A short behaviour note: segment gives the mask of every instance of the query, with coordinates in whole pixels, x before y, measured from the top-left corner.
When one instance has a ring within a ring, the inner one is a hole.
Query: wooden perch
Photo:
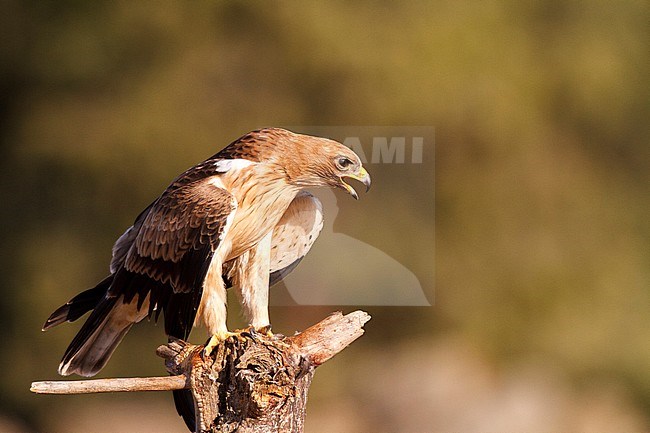
[[[76,381],[33,382],[31,392],[47,394],[69,394],[128,391],[151,391],[192,389],[196,419],[196,433],[252,432],[302,433],[308,390],[316,368],[337,354],[363,334],[363,326],[371,317],[361,310],[345,315],[338,311],[303,332],[291,337],[244,333],[240,338],[231,337],[214,349],[209,357],[204,356],[203,347],[176,340],[158,348],[157,354],[166,360],[166,367],[171,377],[104,379]]]
[[[164,391],[184,389],[189,388],[186,377],[182,375],[161,377],[100,379],[71,381],[51,381],[33,382],[30,389],[32,392],[40,394],[78,394],[120,392],[147,391]]]

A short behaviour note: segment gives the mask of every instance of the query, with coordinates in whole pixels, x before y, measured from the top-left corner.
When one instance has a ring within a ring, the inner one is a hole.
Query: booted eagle
[[[135,222],[114,244],[110,266],[110,274],[96,286],[77,295],[51,315],[42,328],[46,330],[67,321],[75,321],[90,310],[90,315],[66,350],[58,370],[61,375],[92,376],[101,370],[132,325],[148,317],[156,319],[163,312],[166,335],[187,340],[193,325],[204,324],[212,336],[205,349],[207,353],[231,334],[226,327],[226,289],[232,286],[236,290],[249,323],[254,329],[270,330],[268,310],[269,286],[282,279],[308,252],[322,228],[322,208],[319,200],[303,189],[324,186],[342,188],[358,199],[356,192],[344,179],[356,179],[369,188],[370,178],[357,155],[340,143],[327,139],[298,134],[277,127],[250,132],[241,137],[213,156],[179,175],[164,192],[136,218]],[[177,407],[187,422],[191,422],[181,408],[183,402],[177,399]]]

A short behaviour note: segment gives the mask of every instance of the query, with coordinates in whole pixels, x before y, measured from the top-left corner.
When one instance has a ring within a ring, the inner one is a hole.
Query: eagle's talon
[[[218,347],[221,343],[227,340],[232,337],[239,337],[240,334],[227,331],[212,335],[203,350],[203,355],[208,358],[212,353],[214,349]]]
[[[256,337],[256,332],[253,327],[249,327],[240,331],[240,335],[245,338],[249,338],[254,340]]]
[[[243,343],[250,339],[254,339],[254,336],[250,334],[251,333],[247,330],[244,330],[237,332],[234,337],[238,342]]]
[[[275,336],[274,335],[271,330],[271,326],[270,324],[257,329],[256,332],[257,332],[266,336],[267,337],[272,338]]]
[[[258,332],[257,331],[253,326],[250,326],[241,331],[241,335],[251,339],[253,340],[257,340],[259,336]]]
[[[240,336],[239,340],[243,341],[247,338],[254,341],[259,341],[262,336],[270,338],[274,338],[274,334],[270,330],[272,325],[267,325],[260,328],[256,328],[252,325],[248,327],[237,332]]]

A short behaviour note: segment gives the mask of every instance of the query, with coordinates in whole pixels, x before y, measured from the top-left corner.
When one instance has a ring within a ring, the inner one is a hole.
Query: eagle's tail
[[[66,376],[75,373],[84,376],[91,376],[97,373],[105,364],[126,331],[121,327],[110,326],[109,316],[116,302],[112,297],[98,304],[73,340],[67,348],[58,370],[59,374]]]
[[[110,275],[93,288],[81,293],[59,308],[48,318],[43,327],[46,330],[66,321],[70,322],[78,319],[87,312],[92,310],[90,315],[68,347],[59,366],[59,375],[69,375],[74,373],[84,376],[93,376],[102,369],[109,359],[117,346],[134,323],[138,322],[148,315],[148,306],[138,302],[138,296],[134,297],[129,303],[123,303],[124,297],[107,296],[115,275]]]

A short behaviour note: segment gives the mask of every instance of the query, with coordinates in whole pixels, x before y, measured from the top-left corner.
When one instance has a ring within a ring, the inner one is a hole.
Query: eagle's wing
[[[234,197],[224,189],[216,186],[207,180],[186,185],[161,196],[148,213],[125,258],[124,267],[127,271],[145,275],[164,284],[169,283],[175,293],[186,293],[198,288],[203,281],[209,261],[226,232],[230,217],[237,207]]]
[[[93,375],[103,367],[118,344],[132,325],[155,311],[157,315],[164,310],[166,333],[172,336],[186,339],[191,329],[202,292],[202,285],[212,256],[226,233],[237,206],[234,197],[210,177],[201,176],[191,170],[179,177],[136,221],[133,227],[122,236],[116,245],[111,266],[114,271],[110,286],[67,349],[59,369],[60,373],[65,375],[75,373],[86,376]]]
[[[212,257],[226,233],[237,206],[235,199],[229,192],[205,178],[170,190],[161,196],[151,207],[140,227],[126,256],[122,270],[128,276],[147,277],[157,283],[149,286],[149,291],[137,284],[113,284],[109,293],[116,296],[122,294],[127,302],[137,294],[141,303],[149,293],[149,312],[164,310],[166,334],[180,338],[187,338],[191,329],[202,291],[202,285]]]
[[[323,220],[322,205],[319,199],[308,192],[302,191],[294,199],[273,231],[271,243],[270,286],[280,281],[294,269],[309,251],[319,234],[323,226]]]

